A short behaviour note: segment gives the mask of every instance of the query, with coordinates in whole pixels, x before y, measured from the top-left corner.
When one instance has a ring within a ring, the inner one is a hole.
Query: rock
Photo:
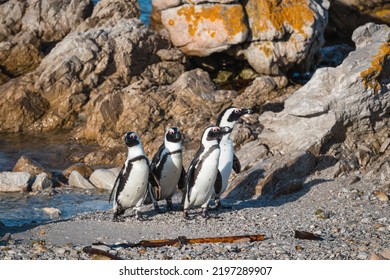
[[[387,259],[380,255],[373,253],[372,253],[369,258],[369,260],[387,260]]]
[[[91,101],[91,110],[84,126],[79,129],[76,137],[81,138],[96,139],[102,147],[119,149],[124,153],[123,135],[131,128],[136,129],[141,138],[146,153],[150,155],[156,151],[161,143],[160,138],[164,133],[166,126],[175,125],[185,129],[186,141],[196,146],[199,140],[199,134],[209,123],[212,117],[216,118],[218,112],[222,111],[224,107],[231,104],[233,98],[237,96],[237,92],[216,89],[209,76],[206,72],[198,69],[181,74],[173,84],[167,86],[153,87],[149,84],[138,83],[125,88],[121,91],[115,91],[110,94],[103,94],[95,101]],[[96,157],[91,156],[92,161],[83,161],[91,164]]]
[[[356,258],[360,260],[364,260],[368,258],[369,254],[366,252],[359,252],[359,253]]]
[[[51,173],[49,172],[36,161],[24,155],[19,158],[12,171],[15,172],[26,172],[30,174],[32,176],[36,176],[42,173],[48,174],[46,175],[50,177],[51,177]]]
[[[77,163],[73,165],[64,170],[62,173],[66,178],[70,178],[69,177],[72,172],[73,171],[77,171],[82,177],[87,178],[92,174],[94,170],[88,165],[87,165],[83,163]]]
[[[37,191],[52,188],[53,186],[53,181],[48,177],[46,173],[42,173],[37,175],[33,184],[31,188],[32,190],[33,191]]]
[[[88,180],[84,178],[82,174],[80,174],[77,170],[73,170],[70,174],[68,182],[69,185],[80,188],[85,189],[95,189],[95,188]]]
[[[390,249],[387,249],[383,250],[381,253],[380,251],[380,256],[381,254],[384,258],[389,259],[390,259]]]
[[[344,147],[348,146],[351,151],[360,150],[358,159],[354,151],[351,157],[339,160],[339,167],[333,172],[335,177],[344,172],[352,171],[359,168],[359,159],[362,166],[367,168],[372,150],[361,145],[357,148],[355,143],[364,140],[363,135],[375,135],[375,131],[388,133],[386,114],[390,109],[388,84],[389,74],[386,67],[382,67],[388,63],[390,50],[387,41],[390,36],[390,28],[384,25],[379,26],[371,23],[356,29],[353,38],[356,43],[356,50],[350,53],[341,65],[335,68],[322,68],[317,70],[310,81],[286,99],[283,110],[279,112],[267,111],[260,115],[259,123],[264,127],[255,141],[244,144],[250,147],[251,160],[245,170],[233,178],[225,196],[236,199],[253,198],[268,194],[283,193],[284,189],[289,187],[288,182],[299,181],[315,169],[317,157],[335,143],[343,142]],[[259,161],[261,153],[254,148],[261,144],[267,146],[272,157]]]
[[[25,172],[0,172],[0,192],[16,192],[27,191],[28,189],[31,176],[29,173]]]
[[[375,190],[372,194],[377,197],[378,200],[382,202],[388,202],[389,200],[389,198],[387,194],[381,191]]]
[[[49,215],[50,217],[50,219],[57,219],[61,217],[61,213],[60,209],[55,208],[51,207],[44,207],[46,208],[42,208],[43,212]]]
[[[27,1],[9,0],[0,2],[0,17],[2,20],[0,24],[0,63],[0,67],[7,73],[14,77],[24,74],[38,67],[41,60],[50,50],[56,42],[62,39],[92,13],[92,4],[90,0],[50,1],[48,0]]]
[[[89,178],[90,182],[97,188],[110,190],[113,188],[114,184],[115,181],[119,172],[116,171],[119,169],[98,169],[93,172]]]
[[[324,43],[323,34],[328,21],[327,14],[328,2],[323,0],[321,4],[317,1],[308,0],[282,1],[250,0],[245,3],[245,8],[252,36],[248,47],[245,47],[238,52],[243,54],[251,66],[259,73],[269,75],[279,75],[284,72],[284,73],[294,66],[300,65],[302,69],[307,70],[313,65],[313,60]]]
[[[212,5],[208,4],[188,5],[184,5],[167,9],[161,11],[161,21],[165,27],[169,32],[172,43],[188,55],[207,56],[215,52],[219,52],[227,49],[232,45],[244,42],[247,36],[248,30],[245,21],[245,16],[242,5],[236,4],[231,4],[227,5],[217,3]]]
[[[386,151],[390,144],[390,138],[387,138],[382,144],[380,148],[380,151],[378,152],[383,153]]]
[[[92,15],[79,25],[76,30],[78,32],[84,32],[92,28],[106,26],[114,26],[119,20],[124,19],[139,18],[140,14],[140,8],[139,4],[137,0],[125,0],[127,1],[119,0],[100,0],[96,5],[93,10]]]
[[[39,67],[25,76],[10,81],[0,87],[1,100],[0,106],[5,109],[0,111],[0,120],[14,119],[19,121],[6,121],[0,123],[0,131],[7,132],[15,132],[24,130],[47,131],[58,127],[71,128],[87,117],[94,105],[106,93],[130,84],[135,76],[145,75],[144,79],[160,79],[161,72],[164,71],[170,74],[175,73],[180,69],[179,62],[161,62],[156,53],[159,49],[169,48],[169,42],[151,31],[137,19],[120,20],[114,27],[97,27],[81,33],[74,32],[69,34],[65,39],[58,43],[42,61]],[[114,120],[121,111],[121,106],[117,103],[116,113],[106,116]],[[134,59],[134,57],[143,57],[148,59]],[[167,70],[170,66],[174,68],[171,72]],[[150,70],[154,63],[156,69]],[[150,75],[150,71],[157,76]]]
[[[330,1],[331,3],[329,10],[329,24],[327,32],[329,37],[334,36],[332,37],[338,38],[349,39],[351,35],[356,28],[369,22],[390,24],[390,16],[388,8],[388,1],[386,0],[365,1],[357,0],[337,0],[335,1]]]

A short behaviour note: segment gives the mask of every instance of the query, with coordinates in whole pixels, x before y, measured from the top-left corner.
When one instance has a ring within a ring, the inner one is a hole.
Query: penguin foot
[[[168,201],[167,199],[167,211],[175,211],[178,209],[175,207],[174,206],[173,204],[172,201]]]
[[[140,212],[138,212],[137,210],[136,215],[136,219],[139,221],[145,221],[148,219],[144,217],[143,216]]]
[[[157,205],[159,204],[155,203],[154,206],[155,211],[159,214],[165,213],[165,211],[161,210],[161,208]]]
[[[210,217],[209,212],[208,214],[208,209],[206,208],[205,207],[202,211],[202,217],[206,219],[209,219]]]
[[[192,218],[190,218],[188,210],[183,210],[183,215],[184,213],[183,217],[184,215],[184,219],[188,220],[192,220]]]

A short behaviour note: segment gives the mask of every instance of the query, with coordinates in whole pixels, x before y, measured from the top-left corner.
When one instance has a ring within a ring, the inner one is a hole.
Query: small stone
[[[369,258],[369,260],[385,260],[387,259],[382,256],[374,253],[372,253]]]
[[[359,252],[356,258],[360,260],[364,260],[368,258],[369,254],[366,252]]]
[[[387,138],[383,143],[380,148],[379,152],[382,153],[384,153],[386,151],[390,144],[390,138]]]
[[[390,249],[386,249],[384,250],[380,253],[384,258],[389,259],[390,259]]]
[[[381,191],[376,190],[372,193],[379,201],[384,202],[388,202],[389,200],[389,198],[387,194]]]
[[[41,190],[48,189],[53,187],[53,182],[48,176],[46,173],[41,173],[37,175],[34,182],[32,186],[32,191],[36,191]]]
[[[56,208],[48,207],[44,207],[46,208],[42,208],[43,211],[50,216],[50,219],[56,219],[60,218],[61,214],[61,210],[60,210]]]
[[[370,218],[363,218],[362,220],[361,218],[361,223],[365,223],[366,224],[370,222]]]

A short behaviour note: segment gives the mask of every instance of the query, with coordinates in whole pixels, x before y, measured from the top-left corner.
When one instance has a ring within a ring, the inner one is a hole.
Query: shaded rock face
[[[239,55],[243,55],[249,64],[259,73],[269,75],[280,75],[287,72],[291,67],[298,65],[305,70],[315,65],[315,57],[324,42],[323,35],[327,22],[327,9],[329,5],[328,1],[294,0],[285,1],[265,0],[251,0],[243,2],[235,1],[176,1],[154,0],[153,5],[155,9],[160,11],[162,24],[168,30],[172,43],[187,54],[197,56],[207,56],[213,53],[228,50]]]
[[[89,0],[71,0],[67,1],[53,0],[38,0],[40,1],[31,0],[25,1],[17,0],[0,1],[0,68],[2,68],[4,73],[10,77],[15,77],[26,73],[36,68],[49,48],[58,41],[62,39],[72,30],[87,18],[92,12],[92,2]]]
[[[340,66],[333,68],[322,68],[317,70],[309,82],[285,100],[285,109],[277,113],[269,111],[262,114],[258,120],[264,127],[256,142],[247,143],[242,148],[248,147],[251,157],[241,166],[246,171],[236,177],[231,184],[231,196],[248,198],[266,194],[276,195],[291,186],[288,182],[301,179],[317,168],[322,157],[334,162],[340,161],[340,171],[336,172],[335,176],[343,172],[360,169],[373,176],[388,178],[389,171],[386,165],[390,157],[388,149],[388,128],[390,108],[389,90],[390,86],[389,55],[388,41],[390,37],[390,28],[385,25],[376,25],[371,23],[356,29],[352,37],[356,45],[356,50],[350,53]],[[268,147],[265,154],[263,146]],[[371,164],[370,170],[366,169]]]
[[[148,84],[137,83],[118,91],[98,97],[90,103],[94,106],[89,108],[91,111],[84,126],[80,128],[77,137],[84,138],[97,139],[102,146],[112,148],[123,148],[123,135],[128,131],[137,131],[141,138],[145,150],[149,155],[163,143],[161,137],[168,126],[176,125],[184,132],[187,142],[200,137],[201,132],[214,116],[225,106],[231,103],[236,94],[234,91],[216,90],[207,73],[199,69],[195,69],[181,75],[173,84],[168,86],[152,87]]]
[[[89,107],[94,107],[95,103],[107,93],[141,79],[148,80],[155,84],[171,82],[185,69],[183,65],[174,54],[164,56],[170,61],[164,61],[156,54],[159,50],[169,48],[169,42],[151,31],[137,19],[119,21],[114,27],[107,27],[95,28],[83,33],[71,33],[54,48],[42,61],[39,67],[27,75],[10,81],[0,87],[0,106],[1,110],[0,115],[0,130],[4,132],[15,132],[25,130],[32,130],[36,131],[49,130],[58,127],[72,127],[85,119],[86,115],[84,108],[89,102]],[[117,107],[118,115],[121,111],[121,107]]]
[[[356,28],[369,22],[373,22],[379,24],[390,24],[390,0],[375,0],[371,1],[357,0],[332,0],[329,10],[329,25],[327,29],[328,36],[334,36],[348,40],[350,39],[353,32]]]

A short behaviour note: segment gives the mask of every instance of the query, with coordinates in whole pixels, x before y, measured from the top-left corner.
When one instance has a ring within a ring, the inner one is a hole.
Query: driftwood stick
[[[181,246],[186,244],[205,243],[229,243],[244,242],[265,241],[265,235],[261,234],[256,234],[254,235],[247,235],[227,236],[215,237],[193,238],[187,238],[184,236],[179,236],[178,238],[172,239],[145,240],[143,240],[137,243],[125,243],[112,245],[108,245],[103,243],[97,243],[94,245],[105,245],[111,247],[111,248],[116,247],[128,248],[131,247],[152,247],[175,246]]]

